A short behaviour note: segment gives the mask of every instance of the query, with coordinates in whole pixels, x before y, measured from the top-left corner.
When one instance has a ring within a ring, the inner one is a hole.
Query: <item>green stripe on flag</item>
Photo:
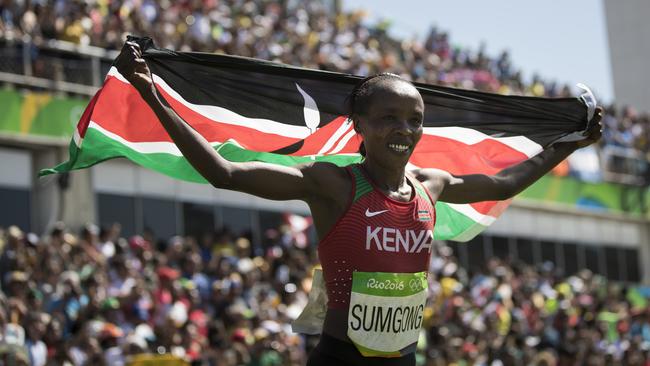
[[[79,154],[80,150],[75,143],[74,140],[71,140],[69,146],[69,160],[60,164],[53,168],[43,169],[39,172],[39,176],[43,176],[51,174],[64,173],[74,169],[80,169],[75,167],[75,163]]]
[[[65,172],[76,169],[87,168],[103,161],[115,158],[124,157],[142,166],[156,171],[176,179],[199,183],[208,183],[205,179],[194,169],[184,157],[163,152],[141,153],[105,135],[97,129],[89,128],[83,141],[82,148],[78,149],[73,141],[70,145],[70,160],[54,168],[42,170],[40,176]],[[312,157],[292,156],[246,150],[235,143],[227,142],[222,144],[214,145],[221,156],[233,162],[260,161],[288,166],[312,161],[329,162],[342,166],[358,163],[362,158],[358,155],[332,155]],[[436,216],[437,214],[434,236],[436,240],[468,241],[486,228],[443,202],[436,202]]]
[[[449,206],[447,203],[438,201],[435,205],[436,211],[436,221],[434,229],[434,240],[441,240],[469,241],[487,227],[480,224]]]
[[[141,153],[124,144],[105,135],[96,129],[89,128],[83,141],[83,148],[78,149],[71,143],[70,160],[52,169],[41,170],[40,175],[59,173],[71,170],[87,168],[106,160],[115,158],[124,157],[142,166],[164,174],[176,179],[199,183],[208,183],[205,179],[199,174],[183,156],[178,156],[165,152]],[[330,162],[340,166],[345,166],[360,161],[360,155],[333,155],[312,157],[306,156],[292,156],[246,150],[231,141],[226,143],[212,145],[221,156],[232,162],[259,161],[288,166],[314,161],[325,162]]]

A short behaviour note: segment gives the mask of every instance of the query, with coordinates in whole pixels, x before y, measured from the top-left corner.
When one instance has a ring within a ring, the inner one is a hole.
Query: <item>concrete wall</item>
[[[32,188],[32,231],[45,232],[55,220],[64,220],[74,231],[85,223],[97,221],[96,193],[109,193],[130,196],[145,196],[208,204],[217,204],[250,209],[284,212],[288,211],[305,214],[309,212],[307,205],[300,201],[281,202],[262,199],[243,193],[215,189],[208,185],[181,182],[137,166],[125,160],[114,160],[102,163],[90,169],[71,172],[70,187],[62,193],[55,176],[36,179],[36,172],[44,167],[49,167],[64,159],[64,147],[26,150],[0,148],[0,171],[13,173],[0,177],[0,184]],[[563,241],[593,245],[616,246],[639,249],[639,260],[644,282],[650,284],[650,237],[650,225],[648,221],[636,219],[622,215],[589,212],[568,207],[521,200],[515,200],[509,209],[487,230],[488,234],[504,236],[534,238],[540,240]]]
[[[31,188],[32,182],[31,174],[32,166],[32,160],[29,150],[12,147],[4,147],[0,146],[0,185],[3,186],[21,188]]]
[[[634,248],[643,243],[648,243],[650,239],[647,235],[648,222],[623,215],[591,212],[553,204],[547,204],[516,199],[498,220],[486,230],[487,233],[504,236],[512,236],[527,237],[552,241],[565,241],[600,246],[616,246]]]
[[[650,222],[621,215],[592,212],[551,204],[545,204],[515,199],[512,204],[496,222],[487,229],[485,233],[503,236],[522,237],[543,240],[584,244],[592,246],[607,246],[611,247],[636,248],[639,252],[638,264],[640,269],[643,283],[650,284]]]
[[[615,96],[615,101],[620,105],[628,104],[641,111],[650,112],[650,73],[647,68],[650,63],[650,0],[604,0],[609,47]]]
[[[49,230],[56,221],[62,220],[70,227],[74,229],[80,228],[84,223],[91,223],[96,221],[96,212],[92,179],[92,170],[84,170],[72,172],[69,177],[69,187],[63,191],[59,183],[60,176],[52,175],[39,178],[38,173],[41,169],[50,168],[67,159],[67,148],[60,146],[45,146],[13,143],[6,146],[0,146],[0,187],[24,189],[31,193],[31,231],[38,233],[43,233]]]
[[[275,201],[263,199],[247,194],[228,190],[216,189],[210,185],[192,183],[175,180],[156,172],[139,167],[125,160],[111,160],[98,165],[92,168],[93,176],[93,187],[96,192],[126,195],[139,195],[171,199],[208,204],[221,204],[230,206],[281,212],[288,211],[305,214],[309,212],[307,205],[301,201]]]

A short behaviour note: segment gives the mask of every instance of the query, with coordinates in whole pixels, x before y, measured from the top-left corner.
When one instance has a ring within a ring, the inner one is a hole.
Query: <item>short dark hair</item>
[[[359,114],[366,113],[371,98],[376,90],[376,86],[387,81],[403,81],[411,84],[409,81],[396,74],[385,72],[366,77],[357,84],[346,98],[345,105],[348,117],[355,123],[353,116]],[[362,142],[359,148],[359,152],[364,158],[366,154],[364,143]]]

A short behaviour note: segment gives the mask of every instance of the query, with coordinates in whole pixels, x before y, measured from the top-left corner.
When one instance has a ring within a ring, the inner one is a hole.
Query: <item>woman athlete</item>
[[[423,169],[407,172],[406,165],[423,133],[424,103],[417,89],[409,82],[393,74],[381,74],[364,79],[348,97],[349,115],[356,131],[362,138],[361,152],[366,158],[359,164],[342,168],[329,163],[315,162],[289,167],[257,162],[233,163],[222,158],[204,138],[178,116],[157,93],[149,70],[136,43],[126,42],[116,61],[116,68],[138,91],[157,116],[172,139],[194,168],[215,187],[240,191],[273,200],[303,200],[309,205],[320,241],[318,249],[328,295],[328,307],[319,344],[310,355],[308,365],[415,365],[415,350],[426,300],[427,276],[435,218],[434,203],[438,200],[453,203],[467,203],[510,198],[536,181],[575,150],[596,142],[601,136],[601,108],[597,108],[592,127],[583,141],[553,144],[534,157],[491,176],[479,174],[458,176],[434,169]]]

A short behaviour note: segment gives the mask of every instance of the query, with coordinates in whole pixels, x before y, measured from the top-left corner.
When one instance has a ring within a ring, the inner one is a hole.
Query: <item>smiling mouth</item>
[[[390,143],[392,144],[388,144],[388,147],[392,150],[401,153],[408,151],[410,148],[410,146],[409,145],[399,144],[394,144]]]

